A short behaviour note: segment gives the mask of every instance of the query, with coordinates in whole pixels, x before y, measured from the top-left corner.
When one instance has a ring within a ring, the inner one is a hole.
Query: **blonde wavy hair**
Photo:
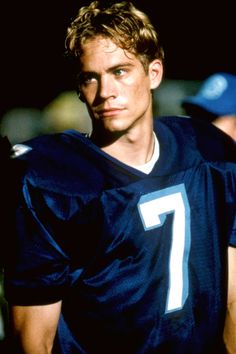
[[[67,34],[65,43],[66,49],[66,53],[76,59],[79,59],[82,49],[83,43],[89,39],[98,36],[102,36],[110,39],[118,46],[139,57],[146,71],[147,70],[148,64],[155,59],[164,60],[164,53],[161,45],[160,44],[159,37],[154,27],[151,23],[147,15],[136,8],[131,2],[123,1],[119,3],[115,3],[109,6],[104,6],[98,1],[93,1],[89,6],[85,6],[80,9],[76,17],[67,30]]]

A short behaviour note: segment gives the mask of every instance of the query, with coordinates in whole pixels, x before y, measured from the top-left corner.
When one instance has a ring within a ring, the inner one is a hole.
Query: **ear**
[[[154,89],[158,87],[160,84],[162,80],[163,72],[163,65],[161,60],[157,59],[156,59],[150,63],[149,66],[149,71],[150,85],[150,89]]]

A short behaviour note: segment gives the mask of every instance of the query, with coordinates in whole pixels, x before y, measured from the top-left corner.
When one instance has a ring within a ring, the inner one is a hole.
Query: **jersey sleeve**
[[[67,257],[58,244],[55,238],[52,234],[52,225],[50,225],[50,220],[45,220],[41,212],[42,208],[47,208],[46,201],[42,191],[35,190],[31,186],[24,185],[21,200],[16,210],[15,225],[14,233],[11,242],[11,249],[9,249],[10,258],[6,268],[6,296],[8,301],[17,304],[24,305],[41,304],[55,302],[61,299],[63,295],[63,291],[69,271]],[[39,203],[38,205],[34,204],[33,197],[34,192],[38,195],[37,199]]]
[[[229,233],[229,245],[233,247],[236,247],[236,168],[235,164],[230,165],[230,172],[226,172],[226,184],[225,189],[226,205],[228,205],[228,207],[226,211],[226,215],[225,212],[225,211],[222,210],[223,215],[225,215],[227,220],[230,228]]]
[[[88,150],[87,146],[74,146],[66,134],[39,137],[26,143],[13,160],[20,166],[17,181],[17,203],[9,224],[12,229],[9,236],[5,277],[5,291],[7,300],[12,303],[25,304],[41,304],[55,302],[62,299],[67,289],[72,287],[79,279],[84,269],[91,259],[96,251],[101,220],[99,216],[100,210],[97,194],[97,186],[103,183],[103,179],[96,172],[95,168],[91,169],[90,160],[84,156],[83,152]]]
[[[14,235],[11,239],[11,245],[8,253],[10,254],[9,261],[6,267],[6,282],[5,287],[7,300],[11,303],[25,305],[52,303],[61,300],[67,287],[72,283],[78,279],[86,262],[87,249],[91,250],[88,239],[84,237],[87,229],[80,221],[81,219],[86,224],[84,217],[80,217],[81,207],[81,201],[73,196],[63,195],[44,189],[33,186],[30,182],[25,182],[23,186],[19,204],[16,211]]]
[[[236,216],[234,219],[234,223],[232,231],[230,238],[229,245],[233,247],[236,247]]]

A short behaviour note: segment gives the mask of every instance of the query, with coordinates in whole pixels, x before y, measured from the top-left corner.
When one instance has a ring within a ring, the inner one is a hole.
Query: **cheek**
[[[148,80],[144,79],[144,80],[139,82],[135,84],[135,88],[132,92],[132,101],[133,109],[136,113],[137,114],[142,114],[148,110],[152,103],[152,97],[150,88]]]
[[[132,92],[133,97],[136,102],[137,105],[144,104],[145,104],[146,101],[149,101],[151,92],[150,89],[150,88],[148,83],[146,79],[135,82],[135,83],[133,87]]]
[[[87,90],[83,90],[81,93],[81,94],[84,99],[84,101],[91,105],[93,102],[96,96],[96,88],[94,87],[89,87],[91,88]]]
[[[149,94],[150,92],[150,81],[148,76],[144,75],[136,75],[136,76],[132,78],[132,79],[128,84],[133,92],[137,95]]]

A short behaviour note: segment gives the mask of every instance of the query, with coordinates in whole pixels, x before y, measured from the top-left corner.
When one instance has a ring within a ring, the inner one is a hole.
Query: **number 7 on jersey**
[[[171,247],[169,257],[169,271],[168,290],[166,304],[166,313],[179,310],[183,307],[188,295],[189,284],[188,267],[188,260],[189,256],[191,239],[190,234],[190,210],[187,196],[184,184],[180,184],[175,186],[164,189],[144,195],[140,199],[138,205],[139,213],[145,230],[148,230],[161,227],[165,222],[167,214],[173,213],[173,220],[171,240]]]

